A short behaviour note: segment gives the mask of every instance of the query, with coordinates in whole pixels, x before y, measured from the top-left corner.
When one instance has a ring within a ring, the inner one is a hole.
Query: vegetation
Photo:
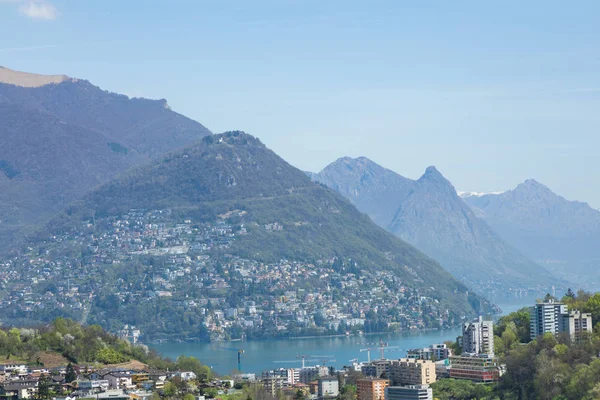
[[[112,151],[118,153],[127,154],[128,152],[128,148],[116,142],[109,142],[108,145]]]
[[[71,320],[58,318],[51,324],[34,329],[22,329],[16,328],[0,329],[0,356],[13,359],[18,359],[24,362],[37,365],[41,364],[37,356],[40,351],[57,353],[69,360],[65,379],[69,383],[77,378],[72,364],[90,363],[115,364],[136,360],[147,364],[152,368],[167,370],[182,370],[194,372],[202,383],[214,378],[212,370],[207,366],[203,365],[196,358],[181,356],[175,361],[162,358],[145,346],[141,345],[137,346],[109,334],[96,325],[83,326]]]
[[[502,362],[506,364],[506,372],[497,385],[484,385],[447,379],[441,380],[433,385],[434,397],[441,399],[506,399],[575,400],[590,400],[600,398],[600,311],[600,293],[592,294],[580,291],[576,294],[569,290],[566,296],[561,299],[569,308],[591,313],[595,326],[592,334],[583,334],[573,339],[564,334],[556,336],[549,334],[530,340],[529,335],[529,311],[523,308],[500,319],[495,327],[495,349]]]

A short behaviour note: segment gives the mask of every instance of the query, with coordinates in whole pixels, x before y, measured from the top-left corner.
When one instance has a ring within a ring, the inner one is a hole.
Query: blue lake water
[[[407,349],[423,347],[449,340],[455,340],[461,333],[460,327],[455,329],[418,332],[408,332],[342,337],[324,337],[297,339],[274,339],[238,342],[200,343],[163,343],[150,346],[164,356],[174,359],[183,354],[196,357],[205,364],[211,366],[218,374],[228,374],[237,369],[237,348],[244,350],[241,368],[243,372],[259,373],[265,369],[301,367],[301,360],[296,357],[306,355],[306,365],[332,365],[338,368],[350,364],[352,359],[367,361],[367,352],[359,350],[370,347],[375,348],[381,339],[390,346],[385,352],[386,358],[397,358],[405,356]],[[505,314],[533,304],[541,295],[514,296],[490,300],[501,307]],[[379,350],[371,350],[371,359],[377,359],[381,357]]]

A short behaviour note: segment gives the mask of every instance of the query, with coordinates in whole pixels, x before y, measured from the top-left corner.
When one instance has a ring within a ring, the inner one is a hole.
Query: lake
[[[342,337],[317,337],[298,339],[275,339],[234,342],[202,343],[163,343],[150,346],[164,356],[174,359],[183,354],[196,357],[203,363],[210,366],[219,374],[228,374],[237,369],[237,348],[246,350],[242,357],[242,372],[258,373],[262,371],[277,368],[301,367],[301,361],[297,356],[306,355],[306,365],[331,365],[338,368],[351,364],[351,360],[367,361],[368,353],[359,351],[369,347],[376,348],[381,339],[390,346],[385,352],[386,358],[399,358],[405,356],[408,349],[423,347],[449,340],[454,340],[462,333],[460,328],[419,332],[404,332]],[[539,294],[534,295],[516,295],[506,298],[489,299],[501,307],[504,313],[509,313],[526,306],[533,305],[536,298],[543,297]],[[377,359],[381,357],[379,350],[373,349],[371,353],[371,359]]]

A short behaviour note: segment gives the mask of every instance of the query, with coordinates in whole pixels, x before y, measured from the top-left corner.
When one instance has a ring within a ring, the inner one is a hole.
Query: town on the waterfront
[[[61,356],[49,357],[47,353],[39,353],[35,361],[21,362],[10,358],[0,363],[0,395],[7,399],[36,399],[42,393],[52,393],[53,399],[156,399],[167,397],[205,399],[239,399],[251,392],[261,398],[317,399],[354,398],[358,400],[433,399],[434,390],[443,382],[465,381],[470,384],[496,384],[507,371],[507,365],[502,362],[508,334],[515,335],[517,312],[499,320],[503,332],[500,338],[494,330],[494,322],[480,317],[462,325],[460,334],[456,339],[407,350],[404,358],[391,358],[385,355],[395,348],[382,340],[365,344],[366,361],[360,362],[355,358],[339,369],[329,364],[328,356],[298,355],[296,361],[303,366],[288,368],[284,367],[256,372],[242,372],[244,352],[241,348],[237,350],[238,368],[226,375],[218,376],[193,357],[180,356],[175,364],[165,364],[172,368],[156,369],[162,361],[150,358],[148,364],[133,360],[127,361],[122,354],[133,351],[149,352],[147,347],[138,342],[136,336],[131,336],[120,345],[123,353],[108,347],[100,347],[95,358],[106,363],[122,361],[112,366],[103,366],[97,362],[89,363],[60,363]],[[591,313],[581,312],[549,295],[524,311],[529,318],[528,333],[529,338],[563,337],[573,345],[589,339],[593,326]],[[51,331],[39,333],[32,329],[0,331],[0,350],[10,343],[23,350],[38,336],[41,343],[61,332],[78,332],[77,325],[56,320]],[[67,340],[64,355],[73,358],[80,350],[70,348]],[[93,331],[86,327],[80,335],[86,336]],[[66,333],[64,339],[77,340],[72,334]]]

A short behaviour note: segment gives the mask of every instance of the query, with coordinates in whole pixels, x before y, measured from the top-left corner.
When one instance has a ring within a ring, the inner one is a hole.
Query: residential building
[[[329,372],[327,367],[322,367],[316,366],[314,367],[306,367],[299,370],[299,378],[301,383],[308,384],[312,381],[317,379],[320,377],[326,376]]]
[[[288,369],[287,370],[287,380],[289,385],[293,385],[301,383],[300,376],[300,369],[298,368],[290,368]]]
[[[484,321],[481,316],[473,322],[463,324],[462,346],[464,353],[475,354],[486,354],[493,357],[494,353],[493,321]]]
[[[25,380],[19,379],[4,384],[0,393],[1,396],[5,398],[29,399],[33,398],[37,395],[38,385],[38,381],[34,380]]]
[[[132,375],[130,374],[118,372],[112,372],[105,375],[103,378],[109,382],[109,389],[121,389],[126,388],[133,387],[132,379]]]
[[[108,390],[109,386],[109,381],[105,379],[106,380],[80,380],[76,381],[77,388],[79,391],[96,393]]]
[[[407,358],[436,361],[441,360],[445,360],[452,354],[451,349],[448,348],[446,344],[442,343],[443,344],[435,344],[428,346],[430,347],[409,350],[407,353]]]
[[[571,340],[576,340],[582,333],[587,332],[591,334],[593,330],[592,317],[590,313],[582,313],[576,309],[565,314],[561,314],[562,321],[561,328],[562,326],[562,331],[566,333],[570,336]]]
[[[277,391],[287,387],[287,378],[283,376],[273,375],[266,375],[268,376],[263,375],[263,377],[261,381],[263,385],[267,392],[271,393],[272,395],[276,395]]]
[[[449,370],[450,378],[470,380],[476,382],[491,382],[499,380],[501,370],[497,358],[482,354],[477,355],[470,355],[452,356],[449,358],[450,362],[450,366]]]
[[[390,366],[392,362],[391,360],[376,360],[378,361],[373,361],[368,364],[362,366],[361,371],[365,376],[378,378],[385,377],[385,378],[389,377],[390,371]]]
[[[530,337],[533,339],[546,333],[551,333],[555,335],[563,331],[562,315],[568,314],[568,309],[566,304],[556,302],[552,299],[548,299],[530,308]]]
[[[331,398],[339,396],[339,386],[338,377],[328,376],[326,377],[322,377],[318,379],[318,395],[320,399],[327,398]]]
[[[433,400],[433,395],[431,387],[428,385],[411,385],[407,386],[390,386],[385,389],[385,400]]]
[[[436,383],[436,370],[435,363],[429,360],[420,360],[404,358],[402,359],[392,361],[389,370],[389,377],[394,385],[421,385]]]
[[[385,390],[389,385],[389,380],[386,379],[376,378],[357,379],[357,400],[385,400]]]

